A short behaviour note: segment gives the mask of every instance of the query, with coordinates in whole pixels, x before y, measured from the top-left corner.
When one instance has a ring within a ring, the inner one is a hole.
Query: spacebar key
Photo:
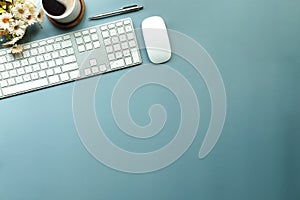
[[[24,83],[4,88],[2,88],[3,95],[9,95],[22,92],[28,91],[34,89],[35,89],[48,85],[48,81],[47,78],[43,78],[45,79],[41,79]]]

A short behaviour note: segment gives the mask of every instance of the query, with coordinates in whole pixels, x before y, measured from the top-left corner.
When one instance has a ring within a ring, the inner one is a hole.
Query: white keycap
[[[23,78],[20,76],[18,77],[16,77],[16,83],[19,84],[23,82]]]
[[[38,79],[39,75],[38,77],[38,73],[34,72],[35,73],[31,73],[31,79],[34,80]]]
[[[74,55],[70,55],[72,56],[64,57],[63,60],[64,64],[66,64],[71,63],[76,61],[76,57]]]
[[[17,93],[24,91],[26,91],[34,89],[48,85],[48,81],[45,77],[44,79],[41,79],[24,83],[8,87],[2,89],[3,94],[5,95],[9,95]]]
[[[7,72],[2,72],[1,74],[3,79],[7,79],[9,77],[9,73]]]
[[[90,33],[96,33],[97,32],[96,28],[91,28],[90,31]]]
[[[55,67],[54,70],[55,75],[56,74],[60,74],[62,71],[60,67]]]
[[[133,49],[132,48],[131,53],[133,60],[133,62],[136,63],[140,62],[139,53],[138,55],[138,50],[137,49]]]
[[[97,64],[97,60],[95,59],[90,59],[90,61],[89,62],[91,67],[98,65]]]
[[[16,83],[14,78],[11,78],[7,80],[9,86],[14,85],[16,84],[14,83]]]
[[[84,52],[85,50],[85,46],[84,45],[80,45],[79,47],[78,45],[78,51],[80,52]]]
[[[88,68],[84,70],[85,75],[88,76],[92,74],[90,73],[92,73],[90,68]]]
[[[52,76],[54,73],[53,69],[48,69],[46,72],[47,76]]]
[[[91,39],[89,35],[86,36],[85,35],[83,39],[85,43],[87,43],[91,42]]]
[[[21,68],[17,69],[18,76],[19,75],[24,75],[25,73],[25,72],[24,68]]]
[[[43,69],[43,71],[39,71],[39,73],[38,71],[39,77],[43,78],[46,77],[46,73]]]
[[[80,77],[80,73],[79,70],[76,70],[69,73],[71,79],[75,79]]]
[[[64,65],[61,67],[63,72],[66,72],[71,71],[77,69],[78,69],[78,67],[77,63],[69,63],[71,64]]]
[[[110,63],[111,68],[114,69],[119,68],[124,66],[125,64],[123,59],[119,59],[119,60],[114,61]]]
[[[57,75],[52,76],[48,77],[50,85],[51,84],[57,83],[61,80],[59,80],[59,76]]]
[[[3,88],[7,86],[8,86],[7,80],[3,80],[1,81],[0,82],[0,87]]]
[[[23,80],[26,82],[30,81],[31,79],[30,75],[28,74],[27,74],[23,76]]]
[[[102,34],[103,38],[108,38],[109,36],[109,32],[107,31],[103,31]]]
[[[132,27],[129,25],[127,26],[125,26],[125,31],[127,32],[131,32],[132,31]]]
[[[92,50],[93,48],[93,47],[92,43],[87,43],[86,46],[86,50]]]
[[[105,65],[104,64],[99,66],[101,72],[105,72],[107,69]]]
[[[98,35],[96,34],[92,34],[91,37],[92,40],[95,41],[99,39]]]
[[[31,73],[33,70],[31,66],[26,66],[25,69],[26,74],[27,73]]]
[[[69,76],[68,73],[62,73],[64,74],[60,74],[60,77],[61,81],[65,81],[69,80]]]
[[[132,64],[132,60],[131,57],[127,57],[126,59],[125,57],[125,61],[126,65],[131,65]]]
[[[92,67],[92,73],[96,74],[97,73],[99,72],[99,68],[97,67]]]
[[[80,38],[76,38],[76,41],[77,45],[83,44],[83,40],[80,36]]]
[[[56,66],[55,62],[52,60],[51,60],[47,62],[49,68],[54,67]]]
[[[97,42],[93,42],[93,45],[95,49],[100,47],[101,46],[99,41],[95,41]]]

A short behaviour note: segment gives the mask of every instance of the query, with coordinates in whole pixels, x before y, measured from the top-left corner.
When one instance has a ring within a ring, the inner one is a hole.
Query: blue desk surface
[[[74,83],[64,85],[6,99],[0,101],[0,200],[61,200],[70,199],[74,200],[119,199],[201,199],[209,200],[224,199],[236,200],[269,199],[275,200],[290,199],[300,199],[300,135],[300,89],[300,1],[275,1],[269,0],[233,1],[201,1],[195,0],[181,1],[131,1],[111,0],[107,1],[85,0],[86,12],[83,21],[71,30],[79,29],[127,17],[131,17],[136,28],[139,28],[143,19],[153,15],[159,15],[164,18],[168,27],[189,37],[204,47],[218,67],[224,83],[227,99],[227,114],[223,130],[219,140],[208,156],[203,159],[198,159],[198,153],[211,118],[211,106],[210,95],[203,79],[187,61],[175,55],[165,68],[172,68],[188,80],[198,100],[201,116],[196,136],[191,145],[183,155],[173,163],[162,169],[147,173],[127,173],[107,166],[92,156],[81,142],[73,115]],[[172,91],[161,85],[150,83],[138,89],[131,97],[128,108],[133,120],[142,127],[150,123],[148,111],[152,104],[161,104],[165,107],[166,120],[164,127],[157,136],[146,139],[137,139],[127,135],[117,125],[112,114],[111,103],[112,95],[118,80],[130,71],[129,69],[104,75],[96,90],[95,101],[95,113],[106,135],[115,145],[132,152],[150,152],[160,148],[171,141],[180,125],[181,119],[180,102]],[[86,17],[99,13],[115,9],[133,3],[137,3],[146,6],[142,11],[95,21],[88,21]],[[46,19],[43,25],[44,29],[26,34],[26,41],[35,40],[70,31],[56,28]],[[150,63],[144,51],[142,55],[144,64],[135,69],[144,68]],[[128,163],[129,166],[138,166],[142,163]],[[110,151],[100,152],[111,157]],[[193,123],[193,114],[187,117]],[[165,80],[175,81],[167,75]],[[142,77],[132,77],[134,82]],[[156,162],[163,162],[162,158],[158,157]],[[83,97],[82,106],[86,105]],[[126,80],[122,85],[126,87]]]

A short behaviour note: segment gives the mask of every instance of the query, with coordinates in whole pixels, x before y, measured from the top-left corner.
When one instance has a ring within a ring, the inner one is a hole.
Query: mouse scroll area
[[[167,62],[171,57],[171,48],[166,26],[164,21],[161,17],[157,16],[153,16],[145,19],[142,23],[142,30],[146,48],[148,56],[151,62],[155,64],[159,64]]]

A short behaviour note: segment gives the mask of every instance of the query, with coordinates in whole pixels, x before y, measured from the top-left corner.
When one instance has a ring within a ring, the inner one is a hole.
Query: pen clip
[[[134,8],[132,7],[137,7],[139,5],[129,5],[131,6],[127,6],[120,8],[121,11],[121,9]]]

